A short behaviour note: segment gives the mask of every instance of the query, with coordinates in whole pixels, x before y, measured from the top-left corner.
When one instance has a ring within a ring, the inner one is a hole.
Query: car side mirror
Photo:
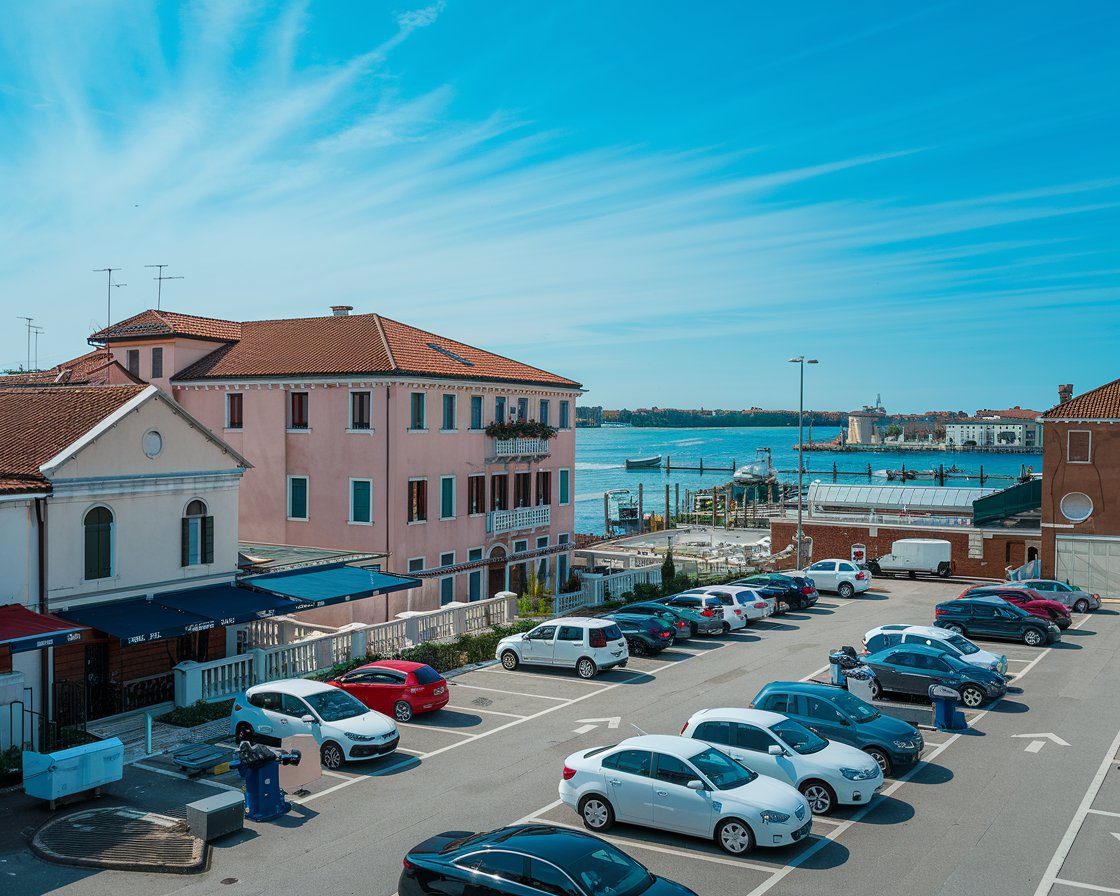
[[[786,755],[786,751],[780,746],[775,744],[769,746],[768,751],[769,755],[774,756],[782,756]]]
[[[521,635],[522,640],[528,640],[529,638],[529,634],[530,633],[526,632]]]
[[[841,717],[838,721],[841,726],[846,727],[851,727],[851,722],[847,719]]]
[[[309,724],[314,724],[316,721],[314,717],[310,714],[306,714],[300,718],[300,721]]]
[[[701,780],[697,779],[692,779],[687,782],[686,787],[691,790],[702,792],[708,790],[707,789]]]

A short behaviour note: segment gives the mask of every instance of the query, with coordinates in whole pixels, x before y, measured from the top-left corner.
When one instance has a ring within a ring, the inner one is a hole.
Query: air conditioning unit
[[[52,801],[123,779],[124,745],[116,737],[46,754],[23,751],[23,784],[25,793],[31,796]]]

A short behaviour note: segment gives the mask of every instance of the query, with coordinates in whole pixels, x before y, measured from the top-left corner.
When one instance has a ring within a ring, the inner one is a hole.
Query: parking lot
[[[116,894],[211,893],[217,879],[232,893],[292,893],[312,887],[334,893],[393,894],[405,851],[430,835],[449,830],[477,831],[532,820],[580,828],[580,818],[557,800],[557,782],[566,755],[642,732],[675,734],[695,709],[747,704],[762,685],[771,680],[826,680],[828,651],[845,644],[857,645],[869,627],[888,622],[929,623],[934,603],[958,595],[959,583],[883,582],[862,598],[846,601],[825,595],[815,608],[770,619],[729,636],[688,640],[655,658],[632,658],[628,666],[583,682],[569,672],[523,667],[511,673],[494,664],[453,677],[448,708],[402,725],[398,754],[329,773],[293,799],[298,805],[285,824],[250,824],[252,839],[215,852],[212,871],[197,878],[179,880],[105,872],[96,878]],[[968,713],[969,731],[951,734],[927,730],[924,760],[903,778],[891,779],[870,804],[814,820],[813,836],[792,848],[755,850],[741,859],[724,854],[711,842],[620,824],[605,835],[650,868],[703,894],[946,893],[1040,894],[1120,891],[1120,782],[1114,779],[1120,717],[1109,669],[1120,643],[1114,610],[1108,605],[1096,614],[1077,617],[1060,644],[1045,649],[992,641],[993,649],[1008,655],[1012,689],[1001,702]],[[882,702],[882,711],[929,723],[929,705],[894,700]]]

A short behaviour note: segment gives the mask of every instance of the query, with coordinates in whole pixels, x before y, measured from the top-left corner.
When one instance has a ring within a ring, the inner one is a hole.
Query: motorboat
[[[644,458],[634,459],[627,459],[625,462],[625,469],[631,469],[660,468],[663,455],[657,455]]]
[[[756,448],[756,459],[752,462],[738,468],[733,475],[733,481],[740,485],[752,485],[770,480],[774,476],[771,461],[771,448]]]

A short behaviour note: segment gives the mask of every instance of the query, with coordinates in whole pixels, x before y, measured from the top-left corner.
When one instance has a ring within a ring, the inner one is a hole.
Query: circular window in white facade
[[[161,453],[163,445],[163,440],[161,435],[158,431],[150,430],[144,434],[142,441],[143,452],[150,458],[155,458]]]
[[[1078,492],[1067,493],[1061,500],[1060,507],[1063,516],[1068,520],[1076,523],[1086,520],[1093,513],[1093,502],[1086,494]]]

